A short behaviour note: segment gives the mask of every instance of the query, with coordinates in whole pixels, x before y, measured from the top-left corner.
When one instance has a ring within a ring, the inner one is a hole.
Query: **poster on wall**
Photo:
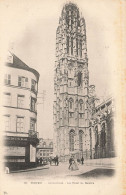
[[[35,162],[36,160],[36,148],[31,145],[30,146],[30,162]]]

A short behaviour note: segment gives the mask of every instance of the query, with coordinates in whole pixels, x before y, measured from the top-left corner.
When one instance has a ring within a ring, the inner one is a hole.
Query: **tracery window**
[[[73,37],[71,37],[71,55],[73,55]]]
[[[78,72],[77,78],[78,86],[81,86],[82,84],[82,72]]]
[[[103,123],[102,125],[101,136],[101,140],[100,138],[101,144],[101,146],[104,147],[106,143],[106,136],[105,127],[105,123]]]
[[[69,134],[69,141],[70,147],[70,151],[74,151],[74,138],[75,134],[74,130],[71,130]]]
[[[67,54],[69,54],[69,36],[67,36]]]
[[[79,132],[79,150],[82,151],[83,151],[83,131],[81,129]]]

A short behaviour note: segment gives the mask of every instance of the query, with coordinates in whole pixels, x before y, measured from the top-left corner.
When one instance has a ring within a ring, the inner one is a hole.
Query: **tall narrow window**
[[[17,100],[17,107],[22,108],[24,108],[24,101],[25,97],[24,99],[25,96],[23,95],[18,95]]]
[[[36,99],[32,97],[31,98],[31,111],[36,111]]]
[[[35,126],[36,120],[33,118],[31,118],[30,121],[30,130],[35,131]]]
[[[11,104],[11,94],[9,93],[4,93],[4,105],[6,106],[10,106]]]
[[[73,38],[71,36],[71,55],[73,55]]]
[[[98,129],[97,125],[95,128],[95,146],[96,148],[99,144]]]
[[[69,100],[69,109],[73,109],[73,99],[71,97]]]
[[[31,81],[31,90],[33,91],[37,91],[36,86],[36,82],[33,78]]]
[[[104,147],[106,143],[106,136],[105,127],[105,123],[102,124],[101,138],[100,142],[102,147]]]
[[[78,86],[81,86],[82,84],[82,72],[78,72],[78,78],[77,83],[78,81]]]
[[[74,151],[74,131],[72,129],[69,134],[69,139],[70,147],[70,151]]]
[[[4,84],[9,85],[11,84],[11,75],[9,74],[5,74],[4,80]]]
[[[17,116],[17,122],[16,126],[17,128],[17,132],[24,132],[25,131],[24,126],[24,117]]]
[[[79,110],[82,111],[83,111],[83,101],[84,100],[80,99],[79,104]]]
[[[10,131],[10,115],[4,115],[4,122],[5,126],[4,124],[5,128],[5,131]]]
[[[78,39],[76,39],[76,53],[78,56]]]
[[[83,131],[81,129],[79,132],[79,150],[82,151],[83,151]]]
[[[82,41],[80,39],[80,57],[82,57]]]
[[[69,36],[67,36],[67,52],[69,55]]]

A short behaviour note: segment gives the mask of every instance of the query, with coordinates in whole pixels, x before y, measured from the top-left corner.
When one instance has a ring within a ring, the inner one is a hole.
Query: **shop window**
[[[22,95],[18,95],[17,100],[17,107],[19,108],[23,108],[24,106],[24,100],[25,98],[24,97],[26,96]]]
[[[5,74],[4,81],[5,86],[6,85],[10,85],[11,83],[11,75],[9,74]]]

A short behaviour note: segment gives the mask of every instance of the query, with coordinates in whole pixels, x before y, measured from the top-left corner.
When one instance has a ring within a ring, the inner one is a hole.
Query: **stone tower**
[[[87,53],[86,30],[85,22],[84,18],[80,16],[79,9],[75,4],[69,3],[64,6],[61,15],[59,19],[59,24],[56,33],[56,59],[55,64],[54,87],[54,107],[53,111],[54,121],[54,153],[59,156],[61,160],[67,160],[71,154],[76,158],[81,158],[83,154],[84,158],[90,158],[90,145],[89,122],[89,110],[88,105],[89,81],[88,62]]]

